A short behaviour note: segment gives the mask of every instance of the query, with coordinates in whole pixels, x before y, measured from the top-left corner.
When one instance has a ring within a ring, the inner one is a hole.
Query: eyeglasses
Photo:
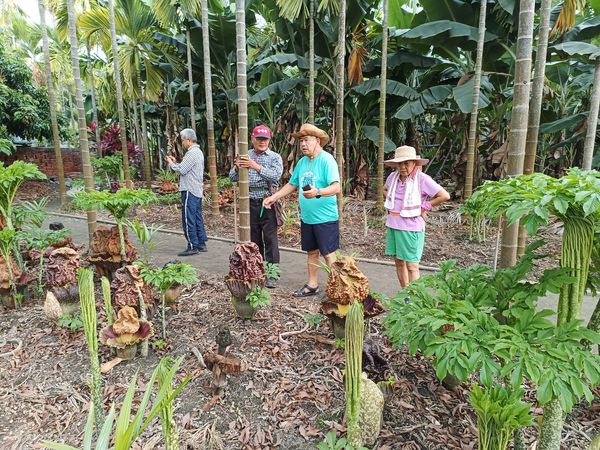
[[[412,164],[414,164],[414,161],[410,160],[406,161],[396,163],[399,165],[408,166],[410,166]]]

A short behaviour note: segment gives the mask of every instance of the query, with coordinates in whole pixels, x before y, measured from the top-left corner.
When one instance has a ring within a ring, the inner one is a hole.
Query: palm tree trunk
[[[212,80],[209,35],[208,10],[208,0],[202,0],[202,26],[203,48],[203,62],[205,91],[207,134],[208,160],[211,188],[211,213],[216,217],[219,213],[218,190],[217,164],[216,159],[216,151],[214,135],[214,115],[212,97]]]
[[[57,174],[58,178],[59,192],[61,208],[65,207],[67,203],[64,169],[62,157],[60,139],[57,121],[56,106],[56,99],[50,62],[48,38],[45,20],[45,7],[44,0],[38,0],[38,4],[40,17],[40,25],[42,34],[46,81],[48,92],[51,123]]]
[[[479,25],[474,77],[471,112],[469,128],[466,169],[465,176],[465,183],[463,195],[466,200],[471,196],[473,189],[473,184],[475,163],[475,159],[478,154],[476,151],[478,123],[478,115],[481,77],[482,73],[482,63],[485,39],[486,25],[486,18],[487,0],[480,1]]]
[[[509,139],[507,172],[507,176],[515,176],[523,173],[524,158],[527,133],[527,124],[529,105],[532,53],[533,30],[535,11],[535,0],[520,0],[519,25],[517,43],[512,114]],[[506,221],[503,226],[500,263],[501,267],[509,267],[515,265],[517,258],[518,234],[519,226],[517,222],[507,226]]]
[[[248,152],[247,82],[246,65],[246,36],[245,13],[245,0],[236,0],[236,38],[237,60],[237,83],[238,105],[238,138],[239,152],[240,156],[246,156]],[[239,236],[241,242],[250,242],[249,196],[248,169],[240,168],[239,173],[239,190],[240,208],[239,215],[240,219],[239,226]]]
[[[309,106],[308,123],[314,123],[314,117],[315,113],[314,109],[315,105],[315,60],[314,37],[315,4],[315,0],[310,0],[309,9],[310,7],[309,18]]]
[[[114,0],[108,0],[109,16],[112,54],[116,92],[117,107],[119,120],[119,125],[120,129],[119,134],[121,146],[121,150],[123,161],[123,167],[126,187],[132,187],[129,165],[129,158],[127,146],[126,125],[122,87],[122,83],[118,58],[118,49],[116,35],[116,31],[114,9]]]
[[[345,64],[345,34],[346,12],[346,0],[340,0],[339,11],[338,44],[336,79],[336,116],[335,151],[340,179],[340,185],[343,186],[343,144],[344,128],[343,124],[344,110],[344,84],[345,78],[344,74]],[[342,210],[343,212],[343,189],[337,194],[339,221],[340,229],[343,224]]]
[[[385,121],[386,99],[387,77],[387,57],[388,35],[388,0],[383,0],[382,48],[381,57],[380,91],[379,118],[379,144],[377,156],[377,187],[376,210],[382,213],[384,208],[384,169],[385,147]]]
[[[74,9],[73,0],[67,0],[68,26],[71,51],[71,55],[76,93],[76,99],[78,114],[79,137],[83,176],[84,176],[85,190],[89,192],[95,190],[93,171],[90,160],[90,156],[87,135],[87,127],[85,119],[85,113],[83,100],[81,79],[78,50],[78,42],[76,30],[76,21]],[[96,228],[96,212],[93,208],[87,211],[87,219],[89,242],[91,243],[94,232]]]
[[[186,27],[186,46],[187,54],[188,76],[189,91],[190,105],[190,120],[191,128],[196,132],[195,109],[195,104],[193,86],[193,77],[191,48],[190,35],[189,24]]]
[[[146,183],[146,188],[151,189],[152,178],[151,171],[151,152],[149,148],[147,136],[147,126],[145,117],[144,104],[143,96],[140,100],[140,108],[141,130],[142,135],[141,140],[143,149],[144,165],[144,179]]]
[[[538,143],[539,128],[545,75],[545,70],[548,42],[550,27],[549,27],[552,4],[552,0],[543,0],[540,10],[540,20],[538,41],[530,105],[529,109],[528,124],[523,173],[530,174],[534,172],[537,147]],[[524,227],[520,226],[518,239],[517,258],[523,256],[526,244],[526,239],[527,235]]]
[[[589,116],[587,122],[586,137],[584,142],[583,159],[582,168],[589,171],[592,167],[592,160],[594,151],[594,147],[600,103],[600,57],[597,56],[595,66],[594,79],[591,96]]]
[[[92,118],[95,124],[95,136],[96,142],[95,149],[95,153],[98,158],[102,156],[100,149],[100,130],[99,126],[97,109],[96,94],[94,80],[93,67],[91,61],[90,44],[88,39],[87,48],[87,67],[89,79],[92,108]]]

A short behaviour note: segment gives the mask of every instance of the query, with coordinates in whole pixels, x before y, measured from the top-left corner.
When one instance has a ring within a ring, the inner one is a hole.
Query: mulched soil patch
[[[219,448],[252,450],[277,449],[293,450],[314,449],[329,430],[344,433],[343,351],[330,344],[317,341],[310,337],[333,341],[329,324],[325,322],[309,327],[302,317],[317,310],[317,300],[295,300],[275,289],[271,306],[259,312],[254,320],[244,321],[236,317],[221,276],[200,273],[201,282],[185,290],[179,302],[179,314],[168,316],[168,344],[162,350],[151,348],[149,357],[121,363],[103,376],[106,411],[113,402],[119,406],[132,375],[139,370],[136,396],[141,395],[153,369],[163,354],[184,355],[179,380],[191,373],[192,380],[175,402],[175,418],[180,431],[182,448],[205,449],[211,437],[222,444]],[[82,331],[72,333],[56,326],[44,317],[40,301],[30,301],[20,310],[0,313],[0,405],[0,449],[38,448],[41,438],[81,445],[89,403],[88,374],[88,356]],[[381,325],[375,318],[367,331],[371,338],[379,341],[398,378],[384,412],[384,427],[375,449],[383,450],[398,449],[474,449],[476,440],[476,418],[467,401],[466,385],[451,393],[439,384],[429,362],[420,356],[410,357],[405,352],[393,349],[387,339],[381,337]],[[202,410],[211,398],[209,385],[212,374],[200,367],[191,349],[216,350],[214,339],[218,329],[225,325],[230,328],[234,342],[227,354],[240,358],[245,367],[239,378],[230,377],[224,398],[206,412]],[[586,449],[584,434],[590,437],[600,430],[600,400],[590,406],[581,404],[569,417],[563,449]],[[161,448],[160,423],[156,419],[139,440],[134,449]],[[101,363],[112,359],[110,349],[101,346]],[[155,330],[161,330],[158,314],[153,319]],[[102,311],[102,296],[97,292],[97,309]],[[535,432],[527,429],[528,440],[533,441]]]

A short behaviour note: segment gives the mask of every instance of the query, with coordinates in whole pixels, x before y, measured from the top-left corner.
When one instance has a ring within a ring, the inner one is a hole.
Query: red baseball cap
[[[253,129],[252,133],[252,137],[259,137],[271,139],[271,131],[268,126],[262,125],[258,125]]]

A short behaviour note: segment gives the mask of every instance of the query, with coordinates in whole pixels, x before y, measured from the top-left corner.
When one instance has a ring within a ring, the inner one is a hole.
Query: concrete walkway
[[[152,253],[152,261],[159,266],[174,259],[191,264],[205,272],[225,275],[229,269],[229,257],[235,244],[224,239],[212,238],[207,242],[208,252],[188,257],[178,257],[177,254],[186,247],[186,242],[182,232],[178,230],[164,230],[157,234],[156,246]],[[281,263],[282,275],[279,286],[284,291],[290,292],[304,285],[307,280],[306,256],[303,252],[287,250],[281,250]],[[368,278],[371,290],[388,295],[393,295],[400,289],[393,264],[388,263],[359,261],[358,265]],[[88,244],[87,226],[85,218],[51,212],[44,226],[51,222],[62,222],[66,228],[70,229],[75,242]],[[587,295],[582,308],[582,319],[587,321],[594,310],[597,300]],[[557,309],[558,295],[551,294],[540,300],[540,308]],[[319,279],[321,290],[325,288],[326,276],[325,271],[320,271]],[[427,270],[421,270],[422,275],[432,272]],[[129,236],[135,241],[135,236]],[[98,219],[99,224],[104,222]]]

